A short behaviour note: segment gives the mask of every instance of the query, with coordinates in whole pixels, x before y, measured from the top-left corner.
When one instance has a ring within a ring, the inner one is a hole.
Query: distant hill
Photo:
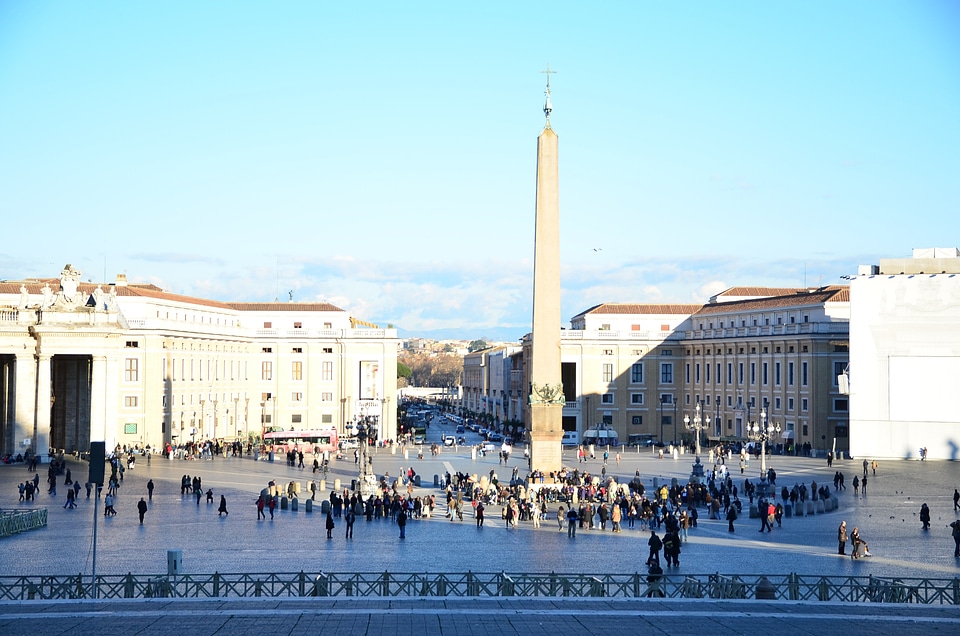
[[[406,329],[397,327],[398,335],[401,339],[414,338],[421,338],[435,340],[466,340],[483,339],[490,342],[518,342],[529,330],[510,328],[486,328],[477,330],[459,329],[444,329],[430,330]]]

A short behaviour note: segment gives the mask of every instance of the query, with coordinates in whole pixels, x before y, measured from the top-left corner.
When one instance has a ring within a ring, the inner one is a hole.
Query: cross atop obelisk
[[[544,109],[546,124],[538,139],[533,304],[533,322],[529,377],[530,468],[545,473],[559,471],[561,467],[562,410],[565,400],[561,379],[561,333],[559,226],[558,139],[551,127],[549,119],[552,109],[549,77],[553,73],[548,66],[546,71],[547,77],[546,99]]]
[[[548,62],[546,70],[540,71],[542,73],[546,74],[546,82],[544,111],[546,119],[546,127],[550,129],[550,115],[552,111],[550,81],[550,74],[556,74],[556,71],[551,70]]]

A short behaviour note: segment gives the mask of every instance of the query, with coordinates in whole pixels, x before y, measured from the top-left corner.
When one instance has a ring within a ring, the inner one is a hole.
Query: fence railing
[[[98,575],[94,582],[89,575],[57,576],[0,576],[0,600],[33,600],[99,598],[178,598],[311,597],[572,597],[752,599],[960,605],[960,578],[941,579],[894,577],[834,577],[794,574],[775,575],[665,574],[657,581],[649,581],[647,574],[482,573],[401,573],[384,571],[349,573],[228,573],[168,575]]]
[[[0,537],[5,537],[42,527],[47,526],[48,513],[47,508],[39,509],[7,511],[0,511]]]

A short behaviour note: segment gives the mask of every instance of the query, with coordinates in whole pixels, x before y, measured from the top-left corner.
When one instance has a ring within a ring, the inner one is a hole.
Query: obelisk
[[[532,342],[529,378],[531,383],[529,401],[530,423],[530,468],[544,472],[559,471],[561,467],[562,409],[565,402],[561,378],[561,316],[560,293],[558,139],[550,124],[550,115],[552,111],[550,88],[550,71],[548,65],[544,111],[546,122],[538,140],[535,235]]]

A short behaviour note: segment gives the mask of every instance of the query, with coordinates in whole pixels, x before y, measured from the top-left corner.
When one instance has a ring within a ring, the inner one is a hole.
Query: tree
[[[468,346],[468,351],[472,353],[478,351],[488,348],[489,344],[485,340],[481,339],[477,339],[470,342]]]
[[[410,379],[412,378],[412,372],[411,368],[402,362],[398,361],[397,364],[397,371],[398,387],[402,387],[409,386]]]
[[[450,355],[404,354],[401,361],[411,369],[410,383],[412,386],[427,387],[442,387],[459,386],[462,373],[463,363],[462,357],[457,355]]]

